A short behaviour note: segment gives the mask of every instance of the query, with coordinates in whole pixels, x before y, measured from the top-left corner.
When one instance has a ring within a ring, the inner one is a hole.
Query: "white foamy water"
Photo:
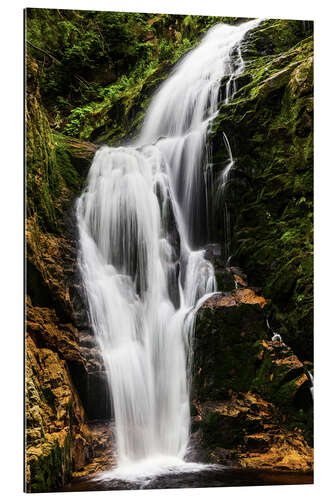
[[[134,482],[142,487],[150,483],[151,480],[159,476],[167,476],[173,474],[182,474],[212,470],[220,470],[224,468],[224,466],[212,464],[204,464],[193,462],[185,462],[181,458],[173,456],[169,457],[164,455],[155,455],[151,458],[139,461],[127,463],[115,469],[103,472],[94,477],[92,481],[101,482],[101,483],[116,480]]]
[[[228,161],[219,176],[218,181],[218,186],[216,192],[217,203],[220,208],[220,210],[223,214],[224,224],[224,254],[226,259],[226,263],[230,262],[231,226],[230,217],[230,213],[227,204],[225,200],[225,196],[228,180],[229,182],[231,171],[235,164],[233,157],[232,152],[229,141],[225,133],[223,131],[223,139],[228,155]],[[237,289],[237,282],[234,283]]]
[[[111,390],[115,417],[118,467],[114,475],[130,477],[195,466],[184,462],[189,439],[190,419],[191,340],[196,310],[205,298],[217,289],[213,266],[204,258],[205,250],[200,248],[206,237],[205,176],[208,161],[207,131],[218,110],[220,82],[224,76],[229,77],[229,99],[232,78],[244,62],[239,55],[241,42],[246,32],[260,23],[256,20],[238,26],[218,25],[209,30],[199,46],[184,58],[157,92],[148,110],[141,135],[136,143],[125,147],[101,147],[96,153],[90,169],[86,188],[78,201],[77,212],[80,241],[80,266],[88,300],[91,322],[103,356]],[[234,48],[237,53],[236,59],[232,58]]]

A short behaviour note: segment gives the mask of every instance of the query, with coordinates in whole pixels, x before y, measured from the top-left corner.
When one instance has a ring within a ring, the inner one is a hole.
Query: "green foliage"
[[[68,107],[75,102],[88,101],[98,96],[99,85],[116,79],[125,72],[129,72],[138,60],[147,60],[151,54],[151,44],[145,42],[148,26],[146,22],[148,14],[138,14],[110,12],[100,12],[51,9],[27,9],[26,33],[28,44],[28,49],[36,60],[41,63],[41,93],[47,104],[52,105],[57,98],[61,98],[58,103],[66,103]]]
[[[37,83],[36,67],[30,58],[27,62],[28,92],[26,103],[26,137],[27,141],[26,152],[26,160],[27,164],[26,175],[27,217],[36,217],[41,228],[48,231],[59,231],[60,214],[68,201],[68,190],[75,194],[82,182],[73,164],[66,144],[63,140],[61,135],[52,132],[45,112],[38,101],[39,89]]]
[[[190,16],[141,14],[137,13],[83,11],[53,9],[26,9],[26,33],[28,53],[37,61],[39,68],[39,77],[42,102],[48,112],[48,117],[52,127],[71,136],[88,139],[96,129],[100,129],[96,137],[103,142],[117,142],[127,134],[132,127],[132,117],[145,108],[152,89],[166,76],[168,70],[187,51],[195,46],[204,32],[215,23],[220,21],[235,22],[238,18],[218,18],[210,16]],[[117,127],[110,123],[110,118],[118,120],[121,116],[121,124]],[[138,118],[134,121],[136,127],[142,120]],[[138,106],[139,98],[146,102]]]

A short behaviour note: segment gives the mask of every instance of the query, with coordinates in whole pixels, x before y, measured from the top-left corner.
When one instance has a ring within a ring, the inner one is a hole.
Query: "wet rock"
[[[29,335],[26,340],[26,453],[26,485],[27,491],[36,492],[50,491],[64,484],[70,479],[72,471],[83,466],[91,455],[91,435],[88,427],[85,422],[85,415],[76,391],[74,387],[65,361],[61,359],[57,353],[50,349],[38,347]]]
[[[208,308],[212,309],[213,308],[229,307],[238,306],[242,304],[249,304],[253,305],[258,304],[262,308],[266,305],[266,301],[264,297],[257,295],[254,289],[248,288],[242,289],[237,289],[230,293],[219,293],[215,294],[211,297],[205,301],[201,308],[201,310]],[[243,284],[245,282],[242,280]]]
[[[204,303],[197,314],[194,347],[193,385],[194,395],[202,401],[212,399],[224,398],[229,390],[246,391],[250,380],[255,376],[255,367],[254,358],[256,351],[254,344],[260,339],[266,339],[267,331],[263,308],[266,302],[263,296],[257,295],[251,288],[236,289],[232,292],[215,294]]]
[[[73,478],[92,477],[101,472],[115,466],[117,454],[116,452],[115,433],[114,422],[107,420],[102,421],[97,421],[89,425],[92,439],[93,458],[85,465],[73,473]]]

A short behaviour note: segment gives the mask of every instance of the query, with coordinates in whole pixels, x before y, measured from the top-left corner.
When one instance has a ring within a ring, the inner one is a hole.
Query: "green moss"
[[[27,62],[28,78],[28,90],[26,106],[26,132],[27,136],[26,157],[26,177],[27,217],[36,217],[40,227],[48,231],[59,232],[63,213],[71,202],[71,197],[81,189],[83,181],[77,171],[73,161],[73,157],[71,149],[62,135],[52,131],[46,114],[39,101],[38,68],[34,61],[29,58]]]
[[[202,433],[202,440],[205,446],[209,450],[213,450],[220,447],[233,450],[243,443],[245,435],[248,434],[259,432],[263,429],[263,422],[258,419],[249,419],[246,412],[241,411],[233,415],[226,415],[217,411],[209,411],[203,418],[201,427]]]
[[[236,23],[242,20],[238,18],[203,16],[84,11],[53,9],[26,9],[26,28],[28,54],[41,64],[39,77],[42,103],[49,111],[49,119],[52,127],[72,137],[86,139],[93,138],[99,142],[117,143],[141,123],[143,113],[152,90],[168,73],[171,67],[186,52],[198,44],[202,35],[214,24],[218,22]]]
[[[70,434],[68,434],[65,439],[63,447],[60,447],[57,439],[54,444],[49,445],[49,452],[42,455],[33,460],[30,461],[30,492],[35,493],[40,493],[54,491],[70,480],[72,471],[72,465],[70,445]]]
[[[241,304],[235,307],[224,307],[216,310],[206,309],[201,310],[196,320],[195,351],[193,373],[193,388],[195,396],[202,401],[223,399],[227,397],[229,389],[239,392],[245,392],[249,389],[251,381],[255,375],[256,368],[254,360],[257,348],[256,342],[266,337],[265,317],[261,308],[256,305]]]

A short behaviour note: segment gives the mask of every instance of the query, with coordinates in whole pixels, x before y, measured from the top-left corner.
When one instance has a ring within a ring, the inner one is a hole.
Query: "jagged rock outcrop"
[[[116,465],[116,459],[117,455],[116,451],[115,434],[115,430],[111,423],[107,421],[99,422],[97,421],[90,424],[90,428],[92,436],[93,459],[86,465],[72,474],[74,479],[82,478],[94,476],[101,472],[109,469]]]
[[[245,393],[233,393],[229,399],[219,402],[207,402],[199,406],[199,413],[198,418],[202,434],[202,440],[208,450],[208,456],[209,460],[236,468],[242,468],[297,471],[298,472],[306,472],[312,470],[313,464],[313,451],[306,441],[300,429],[289,430],[280,420],[276,407],[262,398],[258,394],[251,392]]]

